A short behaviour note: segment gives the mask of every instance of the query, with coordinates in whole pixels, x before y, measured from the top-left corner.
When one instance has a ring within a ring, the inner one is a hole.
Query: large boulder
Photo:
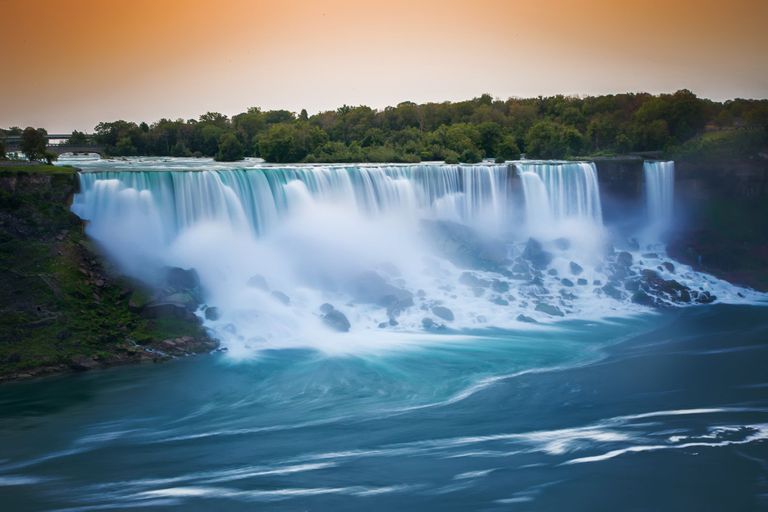
[[[347,332],[351,329],[351,324],[345,315],[341,312],[335,309],[333,305],[326,303],[320,306],[321,317],[325,325],[334,330],[340,332]]]
[[[553,256],[548,252],[544,250],[540,242],[534,238],[530,238],[526,244],[524,251],[523,249],[522,257],[531,263],[536,268],[540,270],[546,268],[551,263]]]
[[[449,308],[442,306],[433,306],[431,309],[433,314],[438,317],[444,320],[449,321],[454,321],[454,316],[453,312]]]
[[[376,272],[370,271],[359,275],[350,283],[351,293],[354,298],[357,302],[377,305],[386,308],[390,317],[396,317],[404,310],[414,305],[413,294],[407,290],[400,288],[388,283],[388,282]]]
[[[177,267],[167,267],[165,270],[165,282],[167,286],[174,290],[182,291],[187,290],[194,290],[200,287],[200,279],[195,269],[184,269]]]

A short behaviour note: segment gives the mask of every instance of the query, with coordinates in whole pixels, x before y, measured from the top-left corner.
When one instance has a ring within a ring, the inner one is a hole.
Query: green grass
[[[41,174],[64,175],[76,175],[77,169],[70,166],[59,166],[36,163],[31,163],[27,164],[21,163],[17,163],[10,161],[0,161],[0,175],[7,174]]]

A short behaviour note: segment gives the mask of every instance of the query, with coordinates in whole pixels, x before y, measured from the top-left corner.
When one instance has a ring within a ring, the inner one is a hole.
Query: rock
[[[215,321],[219,320],[220,316],[219,308],[215,307],[208,307],[207,309],[206,307],[204,314],[206,319],[211,321]]]
[[[490,303],[491,302],[498,305],[505,306],[509,305],[509,301],[501,297],[497,296],[494,297],[490,299]]]
[[[443,306],[433,306],[431,310],[433,314],[442,319],[448,321],[454,321],[454,315],[452,311],[448,308]]]
[[[284,293],[276,290],[271,292],[272,297],[273,297],[285,305],[289,305],[290,303],[290,298]]]
[[[552,268],[550,268],[547,272],[548,275],[552,276],[556,276],[558,275],[558,271],[556,269]]]
[[[656,306],[656,301],[645,292],[641,290],[637,290],[632,296],[632,302],[638,304],[646,306]]]
[[[622,300],[624,297],[623,293],[612,283],[609,283],[601,287],[600,290],[608,296],[613,298],[617,300]]]
[[[177,267],[167,267],[165,274],[165,281],[168,286],[175,290],[192,290],[198,288],[200,284],[198,273],[193,269],[184,269]]]
[[[190,294],[185,292],[179,292],[166,296],[159,300],[159,302],[166,302],[171,303],[180,304],[187,308],[188,310],[192,311],[196,310],[199,304],[196,298]]]
[[[532,318],[522,314],[519,314],[516,318],[516,320],[520,322],[531,323],[538,323],[536,320]]]
[[[540,302],[536,305],[535,310],[553,316],[563,317],[564,313],[557,307],[543,302]]]
[[[329,304],[325,304],[322,306],[330,306],[330,311],[327,307],[322,317],[324,323],[333,330],[340,332],[347,332],[350,330],[351,324],[345,315]]]
[[[328,303],[323,303],[319,308],[322,314],[326,314],[334,310],[334,306]]]
[[[593,285],[596,286],[601,286],[603,281],[596,279],[594,280],[593,281]]]
[[[78,371],[85,371],[97,368],[100,366],[100,363],[91,357],[82,355],[80,356],[75,356],[70,359],[69,365],[73,370]]]
[[[553,256],[544,250],[540,242],[535,239],[530,238],[526,244],[526,246],[522,254],[522,257],[531,263],[535,268],[542,269],[546,268],[551,263]]]
[[[633,258],[630,252],[625,251],[617,253],[616,259],[616,263],[624,267],[628,267],[632,265],[633,261]]]
[[[568,287],[573,287],[574,285],[573,281],[569,280],[571,279],[564,278],[562,279],[561,280],[561,284]]]
[[[491,282],[480,278],[473,274],[469,272],[463,272],[459,277],[459,283],[473,288],[486,288],[491,286],[493,284]]]
[[[574,275],[580,275],[583,271],[583,267],[577,263],[572,261],[569,264],[571,273]]]
[[[582,278],[578,278],[580,279],[577,279],[577,284],[581,286],[584,286],[588,284],[588,283],[587,279]]]
[[[375,272],[369,271],[361,274],[351,282],[351,292],[356,301],[363,303],[374,304],[386,308],[387,312],[390,317],[395,317],[414,304],[412,293],[404,289],[392,285],[386,282],[380,275]]]
[[[191,319],[196,317],[191,313],[185,305],[172,302],[154,302],[147,305],[142,311],[142,316],[149,319],[160,318],[168,318]]]
[[[492,282],[491,286],[493,290],[494,291],[498,293],[504,293],[508,292],[510,287],[508,282],[497,280],[492,281]]]
[[[422,318],[422,326],[425,330],[434,331],[438,331],[446,329],[443,324],[439,324],[429,317]]]
[[[248,279],[247,284],[250,287],[260,289],[264,291],[269,291],[269,287],[266,280],[263,275],[256,274]]]
[[[663,262],[662,265],[667,271],[671,273],[675,273],[675,265],[670,262]]]

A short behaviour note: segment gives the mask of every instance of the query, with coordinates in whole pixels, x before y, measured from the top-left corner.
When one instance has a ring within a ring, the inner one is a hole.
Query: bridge
[[[70,144],[68,141],[72,134],[54,134],[45,135],[47,149],[55,154],[60,155],[67,153],[77,154],[94,153],[103,156],[105,152],[105,146],[100,144],[96,143],[93,134],[85,134],[86,143]],[[21,136],[17,135],[7,135],[4,139],[6,150],[8,152],[21,151]],[[62,142],[51,142],[53,141],[64,141]]]

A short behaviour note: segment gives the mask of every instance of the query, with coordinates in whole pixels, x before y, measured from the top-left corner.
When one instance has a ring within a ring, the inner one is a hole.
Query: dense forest
[[[768,139],[768,100],[732,100],[720,102],[699,98],[686,89],[671,94],[623,94],[586,97],[559,96],[500,100],[484,95],[468,101],[418,104],[407,102],[380,110],[364,106],[347,106],[309,116],[305,109],[298,114],[284,110],[264,111],[255,107],[230,118],[220,113],[209,112],[196,119],[162,119],[152,124],[117,121],[99,123],[94,130],[96,142],[105,146],[110,155],[206,156],[231,162],[249,156],[260,157],[269,162],[413,162],[435,160],[450,162],[477,162],[484,158],[500,160],[518,159],[523,153],[527,158],[564,158],[650,152],[659,152],[679,157],[746,156],[764,152]],[[86,141],[85,133],[73,132],[70,143],[81,144]],[[22,133],[20,128],[12,128],[4,133]]]

